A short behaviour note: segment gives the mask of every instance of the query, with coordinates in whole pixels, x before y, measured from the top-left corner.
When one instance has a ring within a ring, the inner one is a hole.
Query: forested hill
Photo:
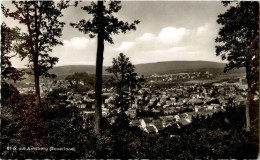
[[[210,73],[219,74],[223,74],[224,68],[226,64],[224,63],[213,62],[205,61],[169,61],[165,62],[150,63],[142,64],[137,64],[136,67],[136,72],[140,75],[150,75],[155,73],[158,74],[163,74],[180,73],[201,72],[209,71]],[[64,79],[66,76],[71,75],[77,72],[79,73],[82,72],[86,72],[89,74],[94,74],[95,72],[95,65],[69,65],[65,66],[56,66],[48,72],[56,74],[59,78]],[[231,71],[227,74],[232,73],[245,73],[245,69],[236,69]],[[105,66],[103,70],[103,74],[107,74],[109,73],[104,70],[108,67]]]
[[[167,74],[176,73],[187,72],[185,73],[194,72],[199,72],[208,71],[212,73],[219,74],[223,73],[226,63],[213,62],[207,61],[168,61],[166,62],[148,63],[144,64],[140,64],[136,65],[136,71],[137,73],[147,75],[155,73],[160,74]],[[242,69],[238,69],[230,72],[233,72],[231,73],[238,72],[244,72],[244,70]]]
[[[66,76],[71,75],[77,72],[79,73],[82,72],[87,72],[89,74],[95,74],[96,67],[95,66],[95,65],[68,65],[64,66],[61,66],[55,67],[48,72],[58,75],[56,76]],[[104,66],[103,72],[105,71],[105,67]]]
[[[165,62],[150,63],[142,64],[137,64],[136,67],[136,71],[138,74],[149,75],[156,73],[159,74],[172,73],[191,72],[195,72],[208,71],[212,73],[220,74],[223,73],[224,68],[226,64],[224,63],[213,62],[205,61],[169,61]],[[70,75],[76,72],[86,72],[89,74],[94,74],[95,72],[95,66],[93,65],[69,65],[67,66],[61,66],[55,67],[49,72],[55,74],[58,76],[65,76]],[[232,73],[236,72],[244,72],[244,70],[242,69],[237,69],[232,71]],[[109,74],[104,70],[108,67],[104,67],[103,74]]]

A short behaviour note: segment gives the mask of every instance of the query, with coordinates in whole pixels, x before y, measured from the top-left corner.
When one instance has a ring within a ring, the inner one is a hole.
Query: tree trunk
[[[36,105],[39,106],[40,104],[40,93],[39,78],[39,74],[40,76],[39,71],[38,63],[39,57],[38,59],[39,53],[38,39],[39,37],[39,28],[38,19],[37,8],[38,10],[37,6],[37,2],[36,1],[34,5],[35,7],[35,29],[36,33],[35,38],[35,50],[34,54],[36,55],[33,56],[34,60],[33,58],[34,69],[35,85],[36,101]]]
[[[30,54],[32,55],[33,65],[33,69],[35,85],[35,89],[36,105],[39,106],[40,102],[40,94],[39,79],[38,62],[38,51],[39,53],[38,44],[38,39],[39,31],[36,30],[40,28],[37,27],[38,22],[37,21],[38,18],[37,13],[37,8],[35,3],[35,7],[35,26],[36,34],[36,44],[33,40],[33,31],[30,25],[32,23],[29,20],[29,10],[28,1],[26,1],[26,17],[25,17],[27,22],[26,23],[29,34]],[[34,47],[35,45],[35,49]]]
[[[253,94],[252,82],[252,78],[250,74],[251,70],[250,68],[251,68],[249,64],[246,67],[246,75],[248,86],[248,105],[246,105],[246,130],[249,131],[250,131],[252,126],[251,127],[252,120],[251,122],[252,118],[252,117],[254,113],[250,112],[252,111],[253,100],[252,96],[253,96],[252,92]]]
[[[36,105],[39,106],[40,104],[40,94],[39,79],[39,75],[38,77],[37,73],[34,73],[35,87],[36,102]]]
[[[255,148],[259,153],[257,154],[260,154],[259,146],[260,140],[259,131],[260,133],[259,126],[260,126],[259,121],[259,94],[258,96],[259,90],[259,45],[259,41],[255,39],[254,35],[251,35],[250,40],[252,47],[251,45],[250,54],[250,59],[248,63],[247,62],[246,70],[248,85],[248,97],[249,103],[248,108],[249,122],[250,126],[249,127],[251,135],[251,140],[253,143]],[[259,20],[256,24],[256,27],[259,31]],[[258,19],[260,18],[259,15],[259,10],[260,8],[258,8]],[[258,31],[258,35],[259,37],[259,33]]]
[[[246,131],[250,131],[250,108],[249,110],[251,103],[251,91],[252,93],[251,89],[251,85],[250,72],[249,66],[247,64],[246,71],[246,75],[248,86],[248,104],[246,104]]]
[[[260,117],[259,119],[260,113],[259,98],[259,94],[258,96],[257,94],[258,98],[256,105],[257,109],[256,110],[257,116],[256,114],[257,119],[256,124],[257,122],[257,131],[256,136],[258,137],[257,141],[258,139],[258,147],[257,145],[258,151],[258,158],[260,158]],[[256,75],[256,82],[257,80],[256,91],[259,93],[260,92],[259,87],[259,51],[260,45],[259,40],[257,40],[254,47],[255,48],[256,58],[256,67],[257,65],[256,72],[257,70]],[[257,23],[258,33],[258,37],[260,37],[260,8],[259,1],[258,3],[258,19]]]
[[[246,73],[248,85],[248,100],[249,104],[246,107],[246,117],[247,123],[246,130],[251,132],[251,140],[253,143],[256,150],[260,149],[259,148],[258,139],[259,141],[259,104],[256,102],[259,101],[254,99],[257,90],[257,86],[255,84],[256,81],[258,81],[258,74],[255,75],[254,72],[252,74],[252,69],[249,64],[246,68]]]
[[[95,132],[96,134],[100,134],[101,127],[102,109],[101,110],[102,104],[102,80],[103,62],[104,43],[104,26],[100,25],[98,36],[97,48],[96,65],[96,74],[95,93]],[[103,1],[98,1],[99,16],[101,20],[103,16]]]
[[[249,109],[249,105],[251,104],[247,103],[246,106],[246,111],[245,109],[246,113],[246,131],[250,132],[248,131],[250,131],[250,116],[249,112],[250,114]],[[249,97],[249,96],[248,95],[248,97]],[[249,102],[249,101],[248,100],[248,102]]]

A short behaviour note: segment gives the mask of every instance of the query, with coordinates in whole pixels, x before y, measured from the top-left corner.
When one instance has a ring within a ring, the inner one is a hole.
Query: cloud
[[[198,35],[199,34],[203,34],[205,31],[206,33],[210,26],[208,25],[210,24],[204,24],[206,25],[201,26],[196,29]]]
[[[134,45],[134,42],[121,42],[121,44],[119,48],[116,49],[119,51],[124,51],[129,49],[130,48]]]
[[[171,47],[173,48],[161,49],[156,50],[152,53],[159,54],[170,54],[182,51],[186,51],[188,47]]]
[[[216,27],[210,23],[206,23],[191,29],[182,27],[176,28],[178,27],[171,26],[163,28],[157,33],[152,33],[146,32],[136,38],[132,41],[128,41],[122,42],[120,46],[116,49],[126,49],[124,53],[129,55],[130,59],[134,64],[143,63],[164,61],[183,60],[213,60],[218,61],[215,55],[215,44],[214,39],[217,35],[217,31]],[[127,44],[126,42],[131,42]]]
[[[63,40],[64,47],[76,49],[81,49],[91,47],[95,45],[96,41],[95,39],[91,39],[83,37],[74,37],[69,40]]]
[[[124,37],[123,41],[118,41],[113,45],[109,44],[105,44],[104,59],[104,66],[112,65],[112,59],[118,56],[119,53],[122,52],[128,56],[133,64],[156,62],[163,61],[186,60],[210,60],[221,61],[219,57],[216,57],[215,52],[215,44],[214,39],[217,35],[217,27],[209,23],[207,23],[191,29],[182,27],[178,28],[173,26],[162,28],[157,33],[153,33],[145,32],[137,37],[134,38]],[[59,61],[57,65],[82,64],[95,65],[96,59],[96,50],[97,48],[96,39],[92,39],[78,36],[67,40],[63,40],[64,46],[59,46],[52,48],[54,49],[50,56],[54,56],[59,57]],[[18,60],[14,60],[14,65],[19,67],[24,66],[25,62],[21,62]]]
[[[179,28],[171,27],[164,27],[166,28],[162,28],[160,32],[156,35],[156,34],[149,33],[145,33],[141,36],[137,38],[136,37],[136,42],[139,43],[147,43],[160,45],[160,46],[165,47],[165,45],[172,46],[173,44],[177,44],[186,39],[191,33],[191,31],[190,30],[183,27]]]
[[[147,32],[138,37],[133,41],[128,41],[122,42],[120,46],[116,49],[121,51],[123,51],[122,50],[130,52],[134,54],[141,53],[148,52],[150,53],[146,55],[156,54],[160,54],[164,55],[171,52],[177,52],[175,51],[185,50],[186,48],[182,43],[187,40],[187,36],[188,38],[192,32],[188,29],[182,27],[180,28],[170,27],[166,27],[161,29],[159,33],[155,34],[154,34]]]
[[[155,39],[157,37],[153,34],[149,33],[145,33],[140,37],[136,39],[139,41],[150,41]]]
[[[95,58],[96,58],[96,54],[97,46],[96,39],[92,39],[84,37],[73,37],[73,38],[61,41],[63,42],[63,46],[59,45],[54,48],[52,53],[49,54],[52,56],[59,57],[59,61],[57,64],[57,66],[62,65],[71,65],[69,64],[79,65],[83,64],[90,65],[94,65],[96,61]]]
[[[163,28],[159,34],[158,36],[159,40],[163,42],[168,44],[177,43],[181,41],[186,37],[184,36],[188,36],[190,32],[188,29],[181,27],[182,28],[168,27],[167,28]]]

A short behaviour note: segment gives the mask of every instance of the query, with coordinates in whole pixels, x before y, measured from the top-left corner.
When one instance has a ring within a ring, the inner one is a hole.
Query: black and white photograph
[[[49,0],[45,1],[31,0],[1,0],[1,105],[0,109],[1,123],[0,141],[1,159],[260,159],[259,112],[259,37],[260,10],[259,1],[190,1],[170,0],[165,1],[155,0],[146,1],[132,0],[95,0]]]

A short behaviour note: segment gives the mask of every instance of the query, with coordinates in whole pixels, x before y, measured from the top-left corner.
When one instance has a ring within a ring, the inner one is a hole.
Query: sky
[[[198,1],[123,1],[121,10],[115,15],[121,20],[131,23],[135,20],[140,20],[136,31],[129,31],[125,34],[113,35],[114,45],[105,41],[104,60],[104,66],[108,66],[112,64],[113,57],[117,57],[119,53],[123,53],[128,56],[133,64],[148,63],[166,61],[190,61],[197,60],[221,62],[221,57],[216,57],[215,46],[215,38],[217,37],[220,26],[216,22],[218,15],[225,12],[226,8],[218,1],[210,1],[206,2]],[[59,57],[59,61],[56,66],[71,65],[95,65],[96,61],[96,56],[97,42],[96,38],[91,39],[89,36],[82,33],[68,24],[72,22],[75,23],[82,19],[90,19],[91,17],[84,11],[79,8],[90,3],[83,0],[78,7],[70,7],[63,12],[64,17],[59,20],[67,22],[63,30],[63,36],[59,39],[63,42],[63,46],[57,46],[53,47],[53,52],[48,54]],[[10,18],[5,18],[2,14],[1,20],[11,27],[20,26],[25,33],[27,28]],[[21,68],[27,63],[26,59],[22,61],[18,58],[12,58],[13,66]],[[11,3],[6,1],[1,3],[10,9],[14,9]]]

